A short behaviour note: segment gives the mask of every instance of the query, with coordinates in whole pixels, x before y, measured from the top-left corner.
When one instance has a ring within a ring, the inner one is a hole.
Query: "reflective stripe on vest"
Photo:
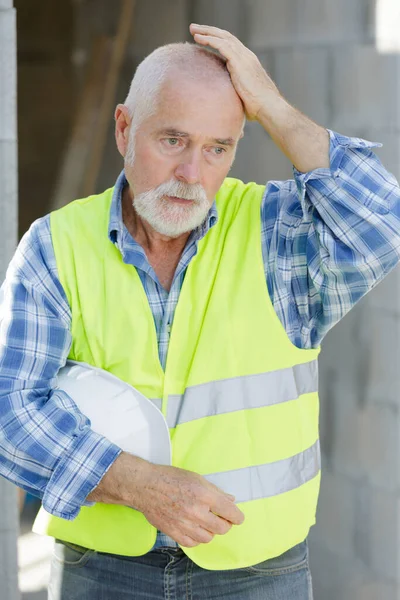
[[[235,502],[245,502],[275,496],[295,489],[317,476],[321,468],[320,447],[318,439],[310,448],[294,456],[272,463],[219,473],[204,475],[207,480],[226,492],[235,495]]]
[[[198,419],[236,411],[269,406],[297,399],[300,395],[318,391],[318,364],[315,360],[308,363],[296,365],[294,367],[257,375],[246,376],[189,387],[183,395],[172,395],[168,397],[167,415],[166,420],[170,428]],[[162,402],[159,398],[153,401],[160,410]]]

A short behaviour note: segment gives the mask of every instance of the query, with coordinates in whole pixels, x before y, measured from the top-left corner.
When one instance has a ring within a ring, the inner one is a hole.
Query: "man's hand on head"
[[[224,30],[210,26],[191,24],[190,31],[196,43],[216,49],[226,60],[226,65],[231,77],[232,83],[243,103],[246,115],[249,120],[257,120],[288,159],[300,172],[307,172],[319,168],[330,168],[330,148],[329,135],[326,129],[317,124],[288,103],[264,69],[256,55],[240,42],[235,36]]]
[[[195,42],[200,45],[209,46],[218,51],[226,60],[226,65],[231,77],[232,82],[237,93],[241,99],[245,108],[246,116],[249,120],[257,120],[260,111],[269,96],[280,96],[279,91],[274,83],[262,66],[257,56],[230,32],[210,26],[191,24],[190,30]]]

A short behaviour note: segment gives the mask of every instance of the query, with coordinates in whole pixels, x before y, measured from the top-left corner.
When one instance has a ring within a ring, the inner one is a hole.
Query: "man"
[[[138,68],[125,103],[116,108],[116,143],[126,162],[114,188],[94,197],[80,201],[36,222],[21,242],[7,274],[1,333],[1,474],[41,497],[49,518],[46,530],[56,537],[49,598],[138,599],[189,598],[251,600],[258,598],[307,600],[312,597],[306,537],[315,519],[320,473],[318,434],[317,361],[320,342],[330,328],[399,261],[400,249],[400,189],[370,149],[375,144],[330,133],[287,104],[255,56],[231,34],[217,28],[191,24],[190,29],[196,43],[217,50],[226,61],[189,43],[156,49]],[[171,431],[173,466],[154,465],[126,453],[95,432],[65,392],[53,389],[56,375],[68,357],[105,369],[136,387],[149,398],[159,398]],[[243,128],[244,116],[260,123],[293,164],[295,180],[258,186],[227,178]]]

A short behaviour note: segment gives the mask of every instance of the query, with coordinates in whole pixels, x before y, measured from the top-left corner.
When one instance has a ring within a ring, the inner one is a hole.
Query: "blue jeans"
[[[165,548],[156,549],[140,557],[126,557],[107,554],[56,541],[52,563],[48,600],[270,600],[313,600],[312,585],[308,561],[308,546],[306,540],[280,556],[247,568],[219,571],[213,571],[202,569],[190,560],[181,549]]]

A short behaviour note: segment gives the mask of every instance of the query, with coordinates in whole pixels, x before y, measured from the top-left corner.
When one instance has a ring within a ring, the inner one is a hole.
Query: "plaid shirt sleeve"
[[[301,173],[294,168],[294,180],[268,182],[262,205],[262,240],[265,271],[270,296],[277,314],[292,342],[299,348],[316,348],[326,334],[342,317],[396,265],[400,257],[400,189],[397,181],[384,167],[371,148],[382,145],[355,138],[348,138],[328,130],[330,135],[330,168]]]
[[[42,498],[43,506],[49,513],[70,520],[76,517],[82,505],[91,505],[84,499],[98,484],[121,450],[91,429],[89,421],[65,392],[54,389],[57,371],[65,364],[71,344],[70,324],[71,320],[70,308],[58,278],[50,233],[49,216],[35,222],[22,239],[10,265],[2,289],[3,298],[0,311],[0,474],[31,493]]]

